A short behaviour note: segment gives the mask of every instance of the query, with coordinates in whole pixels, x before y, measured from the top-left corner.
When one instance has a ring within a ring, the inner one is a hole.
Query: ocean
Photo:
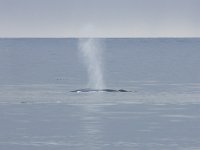
[[[69,150],[160,150],[195,150],[200,149],[200,71],[200,38],[110,38],[92,39],[100,43],[92,45],[92,49],[101,50],[101,54],[97,53],[98,54],[93,61],[89,61],[89,65],[100,64],[102,70],[92,77],[96,79],[101,72],[105,88],[118,90],[122,89],[133,92],[82,92],[78,93],[69,91],[88,88],[90,79],[90,73],[94,68],[88,67],[86,62],[89,57],[83,58],[84,54],[80,52],[80,39],[72,38],[0,38],[0,149],[5,150]],[[97,81],[93,78],[93,82]]]

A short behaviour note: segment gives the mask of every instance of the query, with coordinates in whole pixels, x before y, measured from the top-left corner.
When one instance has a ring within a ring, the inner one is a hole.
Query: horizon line
[[[64,36],[56,36],[58,37],[51,36],[47,37],[49,36],[12,36],[8,37],[0,37],[0,39],[9,39],[14,38],[12,39],[17,39],[28,38],[26,39],[35,38],[42,39],[46,38],[47,40],[47,38],[51,39],[55,38],[54,39],[58,38],[56,39],[64,39],[69,38],[73,39],[84,38],[105,38],[109,39],[109,38],[111,39],[112,38],[114,39],[125,38],[129,39],[127,38],[153,38],[151,39],[156,38],[154,39],[159,38],[200,38],[200,36],[184,36],[186,37],[182,36],[156,36],[158,37],[154,36],[156,37],[152,36],[137,36],[139,37],[132,36],[134,37],[126,36],[128,37],[124,36],[118,37],[114,36],[110,36],[106,37],[107,36],[103,37],[105,36],[76,36],[78,37],[74,36],[68,36],[70,37]]]

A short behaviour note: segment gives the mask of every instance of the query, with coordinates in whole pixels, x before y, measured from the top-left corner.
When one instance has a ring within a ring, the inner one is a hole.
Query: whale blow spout
[[[88,75],[88,83],[87,87],[98,89],[101,89],[106,87],[104,82],[103,73],[103,54],[102,41],[101,39],[93,38],[82,38],[80,39],[79,40],[79,50],[82,57],[84,61],[85,65],[87,69]]]
[[[93,89],[88,88],[84,89],[79,89],[71,91],[69,92],[74,92],[78,93],[83,92],[131,92],[133,91],[129,91],[122,89],[117,90],[113,89]]]

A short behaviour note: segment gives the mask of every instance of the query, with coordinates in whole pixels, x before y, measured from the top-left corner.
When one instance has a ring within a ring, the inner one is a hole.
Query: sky
[[[200,0],[0,0],[0,37],[200,37]]]

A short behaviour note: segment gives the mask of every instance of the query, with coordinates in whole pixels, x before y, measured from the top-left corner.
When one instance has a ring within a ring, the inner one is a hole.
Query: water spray
[[[105,85],[103,77],[103,59],[102,61],[103,55],[102,41],[101,39],[93,38],[83,38],[79,39],[79,49],[80,51],[87,69],[88,75],[88,88],[98,89],[102,89],[105,88]]]

